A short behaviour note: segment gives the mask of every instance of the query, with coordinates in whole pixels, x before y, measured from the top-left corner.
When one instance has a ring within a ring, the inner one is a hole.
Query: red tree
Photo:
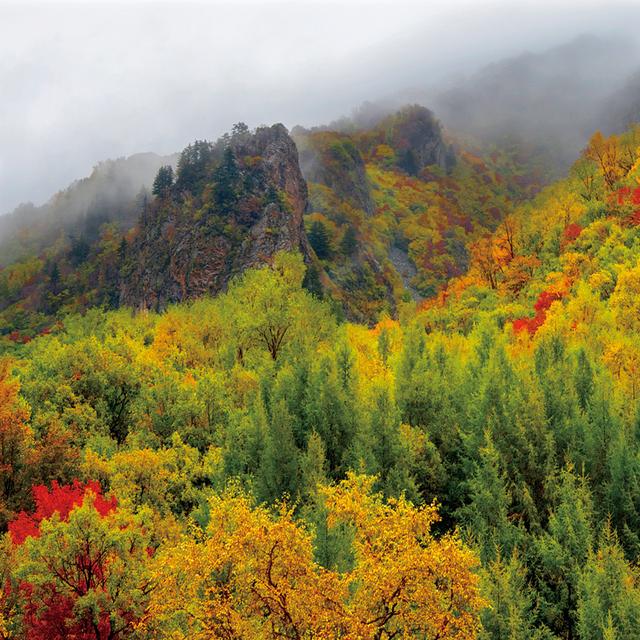
[[[73,485],[60,485],[54,480],[50,490],[44,485],[37,485],[32,488],[36,509],[34,513],[28,514],[23,511],[10,523],[8,528],[15,544],[22,544],[27,537],[38,537],[41,520],[47,519],[57,512],[61,520],[67,520],[69,514],[74,507],[82,504],[85,494],[90,490],[95,496],[93,504],[102,517],[117,507],[116,498],[107,499],[103,496],[99,482],[93,481],[84,484],[75,479]]]

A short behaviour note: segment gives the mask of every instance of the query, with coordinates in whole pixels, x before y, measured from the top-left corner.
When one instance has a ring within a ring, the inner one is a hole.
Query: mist
[[[558,72],[559,56],[544,59],[546,54],[587,33],[600,43],[583,61],[579,52],[551,82],[556,95],[573,92],[562,108],[539,109],[545,92],[531,90],[537,102],[517,121],[507,123],[532,135],[547,123],[551,132],[579,122],[580,132],[571,132],[572,154],[609,95],[618,92],[640,66],[633,30],[640,16],[638,3],[583,2],[562,4],[539,2],[449,2],[425,3],[307,2],[291,3],[107,4],[93,3],[0,4],[0,212],[8,212],[22,202],[42,203],[74,180],[90,174],[97,162],[141,152],[174,153],[196,138],[215,139],[239,120],[253,126],[278,122],[309,127],[337,119],[364,101],[420,100],[449,126],[477,132],[495,129],[508,114],[493,108],[497,101],[476,101],[478,84],[489,65],[530,53],[542,65],[531,77],[541,84],[550,68]],[[465,95],[469,102],[462,112],[451,106],[452,95]],[[518,67],[512,68],[515,95],[522,97]],[[577,76],[577,81],[565,90],[562,77]],[[516,99],[510,112],[523,110]]]

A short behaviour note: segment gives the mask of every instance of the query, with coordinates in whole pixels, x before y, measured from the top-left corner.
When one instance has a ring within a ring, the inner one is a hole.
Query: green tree
[[[154,584],[149,569],[151,558],[151,536],[150,523],[134,517],[120,509],[103,517],[93,506],[93,496],[89,494],[82,505],[72,510],[67,521],[61,520],[58,513],[40,523],[40,536],[27,538],[18,553],[17,577],[33,587],[28,593],[29,603],[24,610],[31,613],[26,619],[27,637],[60,639],[71,637],[120,639],[133,636],[136,623],[143,619]]]
[[[482,630],[479,636],[480,640],[527,640],[542,639],[547,637],[551,640],[551,634],[546,635],[544,630],[536,628],[535,595],[527,581],[526,569],[515,552],[507,560],[498,555],[495,559],[487,564],[482,572],[482,589],[484,597],[489,601],[489,606],[482,612]]]
[[[623,552],[610,528],[605,527],[600,548],[589,553],[585,567],[580,573],[578,586],[579,590],[577,609],[577,628],[579,640],[620,640],[640,637],[640,587],[638,573],[626,562]]]
[[[237,346],[238,358],[243,361],[246,352],[256,347],[264,349],[275,362],[283,350],[295,342],[301,350],[307,344],[317,344],[321,338],[331,333],[334,324],[327,306],[301,287],[306,267],[300,254],[279,253],[275,256],[271,265],[260,269],[249,270],[230,284],[228,292],[222,299],[223,308],[228,317]]]
[[[222,162],[215,170],[213,174],[214,187],[213,194],[213,198],[216,205],[221,212],[227,214],[231,213],[239,198],[239,189],[240,173],[236,158],[232,148],[228,145],[224,150]]]
[[[535,540],[535,576],[539,597],[541,614],[547,626],[560,636],[570,638],[575,637],[576,629],[576,608],[578,597],[578,582],[580,569],[587,560],[593,547],[593,514],[592,499],[585,479],[576,477],[570,468],[562,471],[557,492],[557,505],[549,519],[548,530]]]
[[[317,256],[322,260],[329,259],[331,255],[330,239],[326,227],[322,221],[318,220],[314,220],[311,224],[308,236],[309,241]]]
[[[348,257],[353,254],[357,247],[357,236],[355,228],[351,225],[347,225],[346,229],[343,235],[340,245],[340,249],[343,255]]]
[[[174,176],[173,167],[170,165],[164,165],[159,169],[152,186],[152,192],[156,197],[163,198],[167,197],[172,189],[174,181]]]
[[[280,400],[272,409],[259,473],[258,494],[263,501],[271,503],[281,499],[287,494],[294,501],[297,497],[301,488],[300,467],[300,452],[295,443],[293,432],[293,419],[284,402]]]

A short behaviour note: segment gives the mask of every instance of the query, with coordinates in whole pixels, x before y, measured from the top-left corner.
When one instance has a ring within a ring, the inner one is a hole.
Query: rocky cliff
[[[167,192],[159,195],[142,217],[137,236],[127,249],[119,302],[138,308],[163,308],[169,303],[223,290],[230,278],[248,268],[267,262],[279,250],[300,251],[309,262],[310,251],[304,230],[303,214],[307,206],[307,187],[299,168],[297,148],[284,126],[279,124],[249,132],[245,127],[236,127],[232,135],[226,136],[213,145],[199,142],[185,150],[179,163],[176,181]]]
[[[348,135],[337,132],[322,131],[311,134],[300,129],[296,141],[300,149],[300,163],[304,176],[308,181],[324,185],[330,189],[340,198],[355,208],[360,209],[371,215],[374,210],[371,188],[366,176],[365,163],[360,151],[354,142]]]

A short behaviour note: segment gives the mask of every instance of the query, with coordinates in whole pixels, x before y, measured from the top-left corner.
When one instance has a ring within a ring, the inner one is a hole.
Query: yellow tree
[[[427,638],[435,640],[474,639],[479,629],[478,615],[484,603],[479,594],[478,577],[474,572],[479,563],[474,553],[463,545],[456,535],[446,535],[436,540],[431,533],[432,525],[439,520],[435,506],[416,507],[403,498],[384,502],[381,495],[371,493],[374,477],[351,474],[337,486],[324,489],[330,525],[341,523],[351,525],[354,532],[353,547],[356,566],[344,577],[351,595],[347,604],[350,619],[351,637],[379,640],[386,638]]]
[[[210,523],[204,535],[185,536],[179,545],[157,555],[156,586],[144,631],[173,638],[208,639],[342,638],[381,640],[385,638],[427,638],[435,640],[474,640],[479,628],[479,610],[485,605],[479,594],[476,557],[453,534],[437,539],[431,535],[431,525],[438,519],[434,506],[417,508],[403,499],[384,502],[381,496],[370,493],[375,478],[352,475],[335,487],[322,489],[331,526],[343,523],[353,532],[354,567],[345,573],[327,570],[314,561],[312,534],[295,519],[291,509],[283,505],[275,515],[264,506],[254,506],[248,497],[234,489],[210,500]]]
[[[613,135],[606,139],[601,132],[598,131],[593,134],[585,151],[585,157],[597,163],[608,189],[612,191],[616,183],[623,177],[624,173],[620,161],[620,150],[617,137]]]
[[[19,394],[19,382],[11,376],[11,362],[7,360],[0,360],[0,530],[12,516],[24,496],[25,486],[25,479],[33,437],[31,429],[27,423],[29,416],[29,408]]]
[[[640,265],[634,268],[622,271],[619,275],[615,289],[610,298],[610,307],[613,311],[619,325],[629,332],[635,332],[640,331]]]
[[[218,638],[225,639],[318,638],[345,637],[345,616],[343,603],[346,593],[340,577],[316,565],[313,559],[313,545],[310,533],[294,522],[292,512],[284,505],[275,519],[265,507],[254,507],[247,496],[232,490],[221,496],[214,496],[210,502],[210,523],[202,539],[186,536],[179,545],[158,556],[158,587],[146,625],[150,631],[172,637],[199,640]]]

